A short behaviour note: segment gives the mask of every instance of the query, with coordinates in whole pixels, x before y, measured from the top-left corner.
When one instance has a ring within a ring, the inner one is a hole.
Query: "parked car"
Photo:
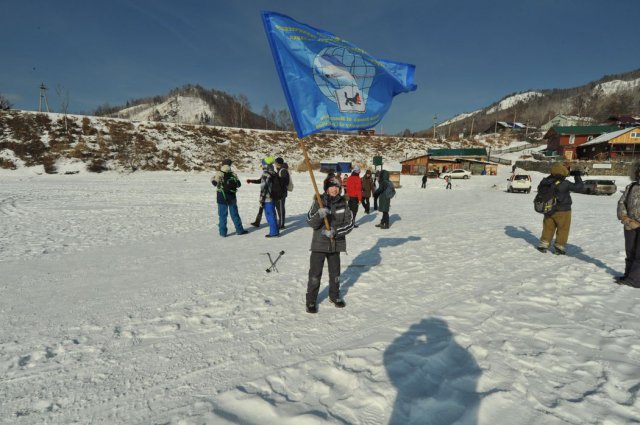
[[[583,180],[584,185],[582,193],[586,194],[605,195],[612,195],[617,192],[617,187],[614,180],[608,180],[595,179],[591,180]]]
[[[511,193],[516,192],[521,192],[530,193],[532,185],[532,180],[530,175],[522,174],[514,174],[508,179],[507,191]]]
[[[453,179],[469,179],[471,175],[471,172],[467,170],[461,169],[456,169],[454,170],[449,171],[440,174],[441,179],[447,176],[448,176]]]
[[[439,173],[436,171],[432,170],[427,172],[427,176],[429,179],[433,178],[437,178],[439,177]]]

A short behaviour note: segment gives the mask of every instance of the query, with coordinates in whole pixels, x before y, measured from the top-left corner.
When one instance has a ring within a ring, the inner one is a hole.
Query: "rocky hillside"
[[[261,158],[270,155],[284,157],[292,169],[304,170],[304,160],[298,140],[293,132],[250,130],[216,126],[179,124],[98,117],[10,110],[0,112],[0,168],[15,169],[22,167],[42,166],[47,173],[57,172],[63,162],[66,169],[71,162],[78,171],[100,172],[107,170],[129,171],[142,170],[209,170],[218,166],[223,158],[231,158],[238,169],[247,170],[259,168]],[[370,164],[373,156],[382,155],[386,163],[392,162],[396,164],[407,157],[424,154],[428,147],[466,147],[488,145],[498,147],[509,143],[509,139],[488,139],[473,142],[433,143],[430,139],[321,133],[304,139],[313,166],[317,167],[321,160],[336,160],[351,161],[364,165]]]
[[[558,114],[591,118],[595,122],[605,122],[611,115],[640,115],[640,69],[626,73],[607,76],[579,87],[564,89],[529,90],[524,92],[511,94],[485,108],[456,116],[438,125],[437,134],[447,135],[452,134],[454,138],[465,129],[468,134],[473,126],[474,135],[494,127],[495,121],[522,122],[534,127],[540,127]],[[416,135],[428,137],[433,134],[433,128],[416,132]]]

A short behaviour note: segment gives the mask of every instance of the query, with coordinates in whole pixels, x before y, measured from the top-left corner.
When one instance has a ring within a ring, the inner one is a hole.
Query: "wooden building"
[[[618,126],[572,126],[568,127],[553,127],[547,131],[544,137],[547,141],[547,151],[555,151],[562,157],[567,160],[574,160],[577,156],[576,148],[581,145],[603,134],[619,130]]]
[[[402,169],[402,174],[422,175],[426,172],[434,171],[440,173],[461,168],[470,170],[475,174],[480,174],[484,168],[477,165],[478,162],[490,164],[487,160],[487,152],[485,148],[464,148],[462,149],[429,149],[427,154],[401,161]]]
[[[587,160],[626,159],[634,159],[640,157],[640,127],[633,127],[619,130],[601,135],[596,138],[577,147],[577,154],[578,159]]]

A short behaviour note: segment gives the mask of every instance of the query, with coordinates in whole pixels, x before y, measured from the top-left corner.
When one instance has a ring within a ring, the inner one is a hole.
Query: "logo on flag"
[[[325,129],[354,130],[370,128],[378,123],[389,108],[393,97],[400,93],[416,90],[413,78],[415,67],[412,65],[377,59],[345,40],[332,34],[298,22],[287,16],[271,12],[263,12],[262,17],[278,73],[299,138]]]

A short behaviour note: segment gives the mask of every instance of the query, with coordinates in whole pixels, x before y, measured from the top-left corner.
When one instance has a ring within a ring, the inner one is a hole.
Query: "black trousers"
[[[285,222],[286,211],[285,209],[286,197],[283,197],[275,203],[277,219],[277,223],[279,228],[284,228]]]
[[[365,211],[365,213],[369,214],[370,210],[370,199],[367,197],[363,197],[362,201],[362,205]]]
[[[383,215],[381,220],[381,224],[386,224],[388,227],[389,223],[389,213],[387,212],[383,212]]]
[[[351,210],[353,218],[354,223],[355,221],[359,206],[359,202],[357,198],[350,198],[348,202],[349,209]]]
[[[254,223],[259,226],[261,222],[263,213],[263,207],[261,203],[261,206],[260,206],[257,214]]]
[[[625,247],[626,255],[624,276],[629,278],[634,282],[640,284],[640,229],[630,230],[624,230]]]
[[[374,200],[374,210],[375,212],[378,208],[378,196],[373,195],[375,196],[373,196]]]
[[[316,303],[319,291],[321,279],[323,271],[325,259],[327,260],[329,272],[329,296],[331,300],[337,300],[340,296],[339,290],[340,280],[340,252],[328,253],[312,251],[310,257],[310,262],[309,277],[306,298],[307,304]]]

